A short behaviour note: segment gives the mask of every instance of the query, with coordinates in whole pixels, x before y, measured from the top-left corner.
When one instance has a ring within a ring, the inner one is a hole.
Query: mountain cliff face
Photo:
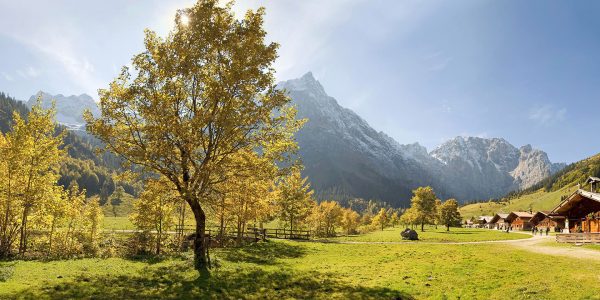
[[[417,144],[402,146],[388,136],[373,129],[359,116],[351,110],[341,107],[334,98],[327,95],[320,83],[315,80],[310,72],[301,78],[280,83],[278,87],[287,91],[297,107],[299,118],[308,118],[309,120],[296,136],[300,149],[300,155],[305,166],[304,175],[308,177],[314,189],[326,199],[334,193],[363,198],[377,198],[389,201],[409,198],[411,189],[420,184],[433,184],[436,178],[421,168],[423,164],[419,159],[425,159],[437,165],[437,162],[427,155],[425,148]]]
[[[51,107],[52,101],[55,101],[57,114],[56,117],[57,122],[72,130],[82,130],[86,122],[83,119],[83,113],[87,108],[96,116],[100,115],[99,109],[92,97],[86,94],[66,96],[61,94],[53,95],[41,91],[30,97],[26,104],[30,108],[35,104],[38,97],[41,97],[43,107],[47,108]]]
[[[434,150],[430,154],[444,164],[446,177],[447,188],[454,195],[461,199],[482,199],[499,197],[511,191],[525,189],[535,184],[564,167],[564,164],[552,164],[549,160],[546,153],[527,145],[518,149],[503,139],[499,138],[486,139],[475,137],[457,137],[446,142]]]
[[[408,205],[412,189],[425,185],[432,185],[441,198],[454,197],[461,200],[485,199],[502,196],[508,192],[528,187],[562,168],[561,164],[551,164],[545,152],[526,146],[518,149],[503,139],[488,139],[468,137],[458,137],[443,144],[430,153],[420,144],[401,145],[383,132],[376,131],[364,120],[354,112],[339,105],[335,99],[327,95],[324,89],[310,72],[300,78],[279,83],[278,88],[285,89],[298,109],[298,117],[310,119],[296,136],[300,149],[300,154],[305,166],[304,175],[308,177],[317,193],[322,198],[345,196],[350,197],[377,198],[396,205]]]

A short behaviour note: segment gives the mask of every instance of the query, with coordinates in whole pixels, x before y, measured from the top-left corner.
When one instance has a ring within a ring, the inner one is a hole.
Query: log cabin
[[[490,228],[501,230],[505,230],[508,226],[509,225],[507,221],[506,220],[506,216],[507,218],[508,214],[499,213],[495,215],[494,216],[489,223],[490,224]]]
[[[530,213],[528,212],[518,211],[514,211],[516,212],[512,212],[506,217],[506,221],[511,225],[508,225],[512,227],[512,230],[529,230],[533,227],[531,227],[530,219],[534,216]]]
[[[589,191],[580,188],[560,203],[551,213],[551,214],[565,217],[565,228],[571,233],[596,233],[600,232],[600,193],[596,193],[596,187],[600,182],[600,178],[594,177],[589,177],[586,182],[590,187]]]
[[[539,230],[546,230],[548,228],[554,232],[558,232],[562,231],[565,227],[565,216],[553,215],[548,211],[537,211],[530,220],[531,225]]]
[[[494,227],[491,227],[492,224],[490,223],[493,218],[493,216],[480,216],[478,219],[478,228],[486,228],[490,229]]]

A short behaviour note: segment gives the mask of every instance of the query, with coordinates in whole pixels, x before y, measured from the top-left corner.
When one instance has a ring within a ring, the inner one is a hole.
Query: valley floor
[[[403,243],[383,238],[383,236],[399,236],[400,228],[362,236],[360,243],[348,243],[347,237],[326,243],[320,242],[271,241],[234,249],[213,250],[213,267],[211,277],[199,278],[192,268],[189,255],[162,260],[100,259],[86,259],[48,262],[34,261],[0,262],[0,298],[49,299],[82,298],[107,299],[156,299],[254,299],[310,298],[367,299],[533,299],[600,299],[600,278],[597,272],[600,267],[599,250],[552,244],[552,237],[529,237],[525,234],[513,233],[524,239],[496,242],[487,241],[480,235],[489,235],[488,230],[457,230],[442,242],[424,239],[428,234],[422,234],[423,242]],[[432,231],[430,236],[443,233],[428,229]]]

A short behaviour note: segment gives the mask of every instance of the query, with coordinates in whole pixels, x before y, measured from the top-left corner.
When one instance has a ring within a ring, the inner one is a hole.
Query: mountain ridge
[[[66,126],[69,130],[80,131],[84,130],[85,122],[83,119],[83,112],[87,109],[89,109],[95,117],[100,115],[100,111],[96,103],[91,96],[85,94],[65,96],[62,94],[53,95],[40,90],[36,94],[31,96],[27,102],[25,102],[29,109],[35,104],[38,98],[41,98],[43,108],[50,108],[54,100],[56,107],[56,119],[59,124]]]
[[[323,86],[309,72],[299,78],[280,82],[277,87],[286,91],[298,109],[298,117],[310,120],[296,136],[300,147],[300,156],[305,164],[304,175],[308,176],[316,190],[342,190],[356,197],[377,198],[399,205],[407,205],[412,189],[422,185],[432,185],[441,197],[455,197],[462,201],[500,197],[511,191],[527,188],[560,169],[564,164],[551,164],[546,153],[527,145],[518,149],[502,138],[487,139],[471,137],[456,137],[440,145],[430,152],[419,143],[401,144],[383,132],[375,130],[361,117],[353,111],[340,105],[335,99],[327,94]],[[325,153],[324,149],[335,151],[336,155]]]

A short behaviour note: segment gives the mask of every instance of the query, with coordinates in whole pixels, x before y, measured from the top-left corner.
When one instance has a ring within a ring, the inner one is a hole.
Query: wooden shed
[[[506,219],[508,215],[508,214],[499,213],[499,214],[494,215],[494,216],[489,223],[490,228],[501,230],[505,230],[508,226],[509,225]]]
[[[548,211],[537,211],[530,220],[531,225],[541,230],[544,230],[549,227],[551,231],[558,232],[562,231],[565,227],[565,216],[553,215]]]
[[[530,221],[533,216],[531,213],[527,212],[519,211],[514,211],[516,212],[512,212],[506,217],[506,221],[509,223],[513,230],[528,230],[532,229]]]

